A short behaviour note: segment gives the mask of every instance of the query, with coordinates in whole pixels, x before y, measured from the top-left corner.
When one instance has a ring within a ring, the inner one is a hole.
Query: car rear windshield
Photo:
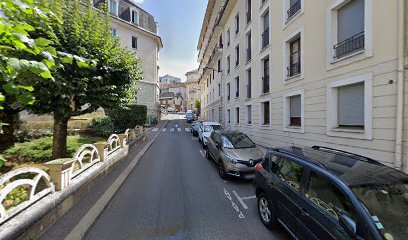
[[[223,128],[219,125],[205,125],[204,128],[204,132],[210,132],[214,130],[219,130]]]
[[[408,183],[397,182],[399,183],[379,183],[367,184],[363,186],[352,187],[352,190],[368,210],[372,217],[378,229],[386,240],[398,240],[407,239],[408,233]]]
[[[230,141],[234,148],[234,149],[253,148],[255,147],[255,143],[247,136],[244,134],[229,134],[227,137],[229,141]]]

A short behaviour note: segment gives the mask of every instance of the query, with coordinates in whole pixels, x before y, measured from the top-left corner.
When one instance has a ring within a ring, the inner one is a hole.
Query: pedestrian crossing
[[[174,127],[164,128],[160,131],[162,132],[166,132],[169,129],[170,132],[182,132],[183,129],[182,128],[177,126],[178,127]],[[152,128],[151,131],[153,132],[157,132],[161,129],[157,128]],[[185,133],[186,132],[190,132],[190,128],[184,128]]]

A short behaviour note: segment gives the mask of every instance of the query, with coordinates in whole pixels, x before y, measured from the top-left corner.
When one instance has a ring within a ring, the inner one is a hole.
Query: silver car
[[[255,165],[261,162],[264,154],[257,148],[255,144],[248,136],[241,132],[237,131],[213,131],[208,139],[208,147],[206,153],[207,159],[213,159],[217,164],[220,177],[224,179],[228,176],[234,176],[246,179],[254,178],[255,174]]]

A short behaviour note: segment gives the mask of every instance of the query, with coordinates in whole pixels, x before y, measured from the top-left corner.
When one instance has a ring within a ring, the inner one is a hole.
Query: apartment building
[[[177,83],[181,83],[181,78],[170,76],[172,75],[167,74],[164,76],[160,77],[160,84],[166,84]]]
[[[202,101],[201,100],[200,92],[201,92],[200,86],[198,84],[198,71],[196,70],[192,70],[194,71],[187,72],[185,75],[187,79],[186,84],[186,89],[187,97],[186,95],[187,103],[187,109],[189,110],[193,110],[197,111],[198,110],[195,106],[195,102],[198,100]]]
[[[138,81],[137,104],[147,105],[148,115],[160,117],[159,91],[159,51],[163,46],[161,38],[158,34],[158,27],[152,15],[145,11],[130,0],[92,0],[93,6],[98,8],[101,3],[107,2],[111,18],[112,34],[120,39],[123,46],[136,53],[141,60],[143,75],[143,79]]]
[[[322,145],[367,156],[391,166],[408,172],[407,149],[408,102],[407,63],[407,7],[403,0],[386,1],[366,0],[321,0],[317,1],[295,0],[209,0],[198,45],[199,80],[202,90],[202,109],[208,120],[218,120],[228,129],[236,129],[246,133],[260,145],[267,147],[295,144],[305,146]],[[216,93],[220,85],[221,95]]]

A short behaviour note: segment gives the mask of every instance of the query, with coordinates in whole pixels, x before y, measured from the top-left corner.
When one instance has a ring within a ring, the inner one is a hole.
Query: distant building
[[[160,77],[160,84],[166,84],[177,83],[181,83],[181,78],[174,77],[167,74],[168,75],[166,75],[162,77]]]
[[[186,89],[186,83],[181,83],[180,81],[180,83],[162,84],[160,86],[160,91],[161,93],[168,92],[172,92],[176,94],[176,95],[179,94],[185,99],[187,98]]]
[[[165,110],[170,110],[185,111],[185,101],[181,95],[180,93],[176,94],[173,92],[165,92],[160,94],[160,101],[161,107]]]
[[[187,109],[192,110],[197,110],[195,111],[199,110],[195,108],[195,102],[196,100],[200,100],[201,96],[200,93],[201,89],[198,83],[199,77],[197,69],[192,71],[188,72],[184,75],[187,77],[186,86],[186,99]]]

